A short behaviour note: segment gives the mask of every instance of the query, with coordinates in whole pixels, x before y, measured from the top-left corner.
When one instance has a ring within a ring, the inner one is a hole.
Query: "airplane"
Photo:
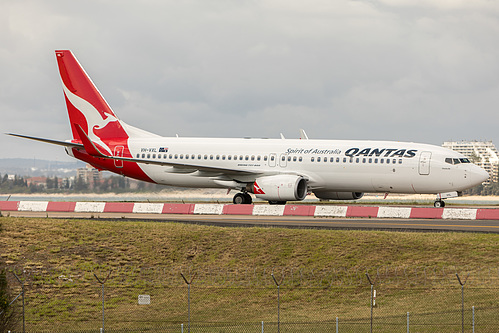
[[[85,162],[100,170],[104,170],[143,181],[174,186],[200,188],[221,188],[238,191],[233,198],[233,204],[252,204],[251,194],[272,204],[284,204],[288,201],[302,201],[311,193],[321,200],[358,200],[366,193],[437,194],[434,207],[445,207],[444,199],[461,195],[463,190],[470,188],[483,182],[489,178],[489,174],[460,153],[442,147],[426,144],[389,141],[334,140],[310,140],[304,130],[300,130],[300,139],[285,139],[282,133],[280,139],[219,138],[173,137],[163,137],[129,125],[119,119],[70,50],[55,50],[73,138],[65,141],[8,133],[13,136],[35,140],[64,147],[68,155]]]

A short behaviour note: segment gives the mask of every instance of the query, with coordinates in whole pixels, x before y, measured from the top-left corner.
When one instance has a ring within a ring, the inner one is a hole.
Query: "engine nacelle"
[[[323,191],[314,191],[315,196],[320,199],[331,200],[355,200],[359,199],[363,197],[364,193],[360,192],[343,192]]]
[[[260,198],[269,201],[301,201],[307,196],[307,180],[301,176],[293,175],[275,175],[273,176],[265,176],[257,178],[253,184],[251,189],[257,198]]]

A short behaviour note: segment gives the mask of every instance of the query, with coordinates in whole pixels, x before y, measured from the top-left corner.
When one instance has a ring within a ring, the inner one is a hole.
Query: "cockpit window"
[[[454,165],[462,163],[471,163],[471,161],[467,158],[445,158],[445,162],[449,164],[453,164]]]

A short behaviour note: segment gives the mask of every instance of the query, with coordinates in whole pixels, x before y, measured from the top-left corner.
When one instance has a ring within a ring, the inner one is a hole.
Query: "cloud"
[[[223,0],[157,1],[90,1],[79,3],[56,0],[42,1],[3,1],[0,5],[0,130],[63,139],[70,135],[63,97],[54,54],[54,49],[72,49],[117,114],[129,124],[163,135],[242,137],[277,137],[281,131],[288,137],[298,137],[298,128],[304,127],[311,138],[408,140],[438,144],[447,139],[491,139],[499,143],[494,124],[499,120],[495,108],[498,102],[499,78],[497,36],[499,32],[499,4],[489,1],[307,1],[227,1]],[[2,154],[6,157],[22,157],[28,153],[41,157],[54,156],[53,150],[41,144],[1,136]]]

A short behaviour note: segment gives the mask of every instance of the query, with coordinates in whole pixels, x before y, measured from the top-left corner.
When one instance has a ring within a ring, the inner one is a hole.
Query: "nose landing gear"
[[[233,202],[235,204],[250,204],[252,203],[252,199],[250,195],[246,192],[240,192],[234,195]]]
[[[445,202],[442,200],[436,200],[434,203],[434,207],[437,208],[444,208],[445,206]]]

